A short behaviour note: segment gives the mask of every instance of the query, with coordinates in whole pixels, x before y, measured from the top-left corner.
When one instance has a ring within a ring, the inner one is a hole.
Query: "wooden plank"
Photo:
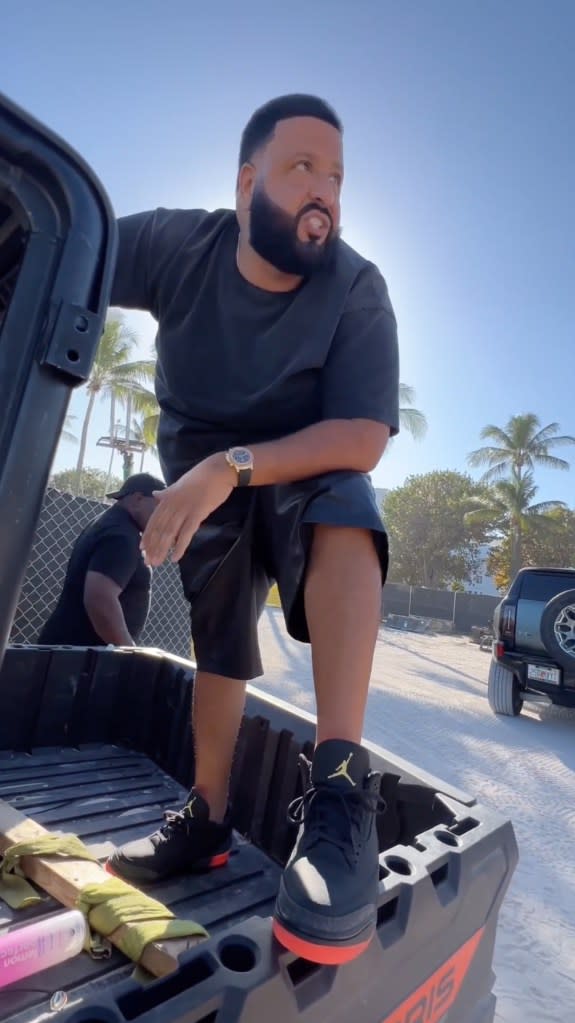
[[[110,876],[99,863],[83,860],[67,860],[59,861],[54,857],[22,857],[21,867],[26,877],[37,884],[64,906],[73,908],[80,892],[87,884],[99,884],[109,880]],[[195,936],[186,939],[149,943],[144,950],[140,962],[143,967],[156,977],[162,977],[178,969],[178,955],[204,940]],[[34,840],[47,834],[47,830],[31,819],[26,817],[7,803],[0,800],[0,853],[4,853],[8,847],[19,842]],[[117,946],[130,925],[124,925],[108,936],[111,943]]]

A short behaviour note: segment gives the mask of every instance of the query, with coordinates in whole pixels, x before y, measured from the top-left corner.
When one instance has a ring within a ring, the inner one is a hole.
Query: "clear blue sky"
[[[330,100],[344,120],[346,155],[343,219],[345,239],[378,264],[386,277],[399,322],[402,379],[416,388],[418,405],[428,416],[430,432],[422,444],[402,435],[373,475],[377,486],[396,486],[409,474],[439,468],[465,469],[466,453],[479,444],[479,430],[487,421],[503,425],[510,414],[533,410],[544,424],[558,420],[564,432],[575,432],[574,388],[575,88],[575,4],[570,0],[370,0],[240,4],[222,0],[106,0],[84,6],[70,0],[20,0],[3,13],[1,89],[66,138],[92,164],[106,186],[118,215],[162,205],[212,208],[232,204],[237,147],[243,125],[257,104],[285,91],[312,91]],[[560,498],[575,506],[575,468],[569,473],[539,473],[540,498]],[[108,421],[102,409],[95,420],[87,463],[105,465],[105,453],[93,444]],[[153,320],[130,316],[148,350],[154,336]],[[62,445],[56,467],[74,464],[75,448]],[[70,408],[80,419],[85,399],[78,391]]]

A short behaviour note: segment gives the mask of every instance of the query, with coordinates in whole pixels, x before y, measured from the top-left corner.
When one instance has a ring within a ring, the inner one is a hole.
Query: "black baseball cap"
[[[120,499],[128,496],[132,494],[138,493],[148,497],[152,496],[153,492],[165,489],[165,483],[158,479],[147,473],[140,473],[133,475],[126,480],[118,491],[106,494],[107,497],[113,499]]]

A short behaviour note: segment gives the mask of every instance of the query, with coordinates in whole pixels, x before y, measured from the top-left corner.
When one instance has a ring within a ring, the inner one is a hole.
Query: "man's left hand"
[[[161,491],[153,493],[159,504],[152,514],[142,536],[141,545],[147,565],[153,567],[161,565],[171,551],[171,560],[176,563],[180,560],[202,522],[228,498],[234,488],[235,470],[227,464],[223,455],[215,455],[206,459],[187,472],[174,484]]]

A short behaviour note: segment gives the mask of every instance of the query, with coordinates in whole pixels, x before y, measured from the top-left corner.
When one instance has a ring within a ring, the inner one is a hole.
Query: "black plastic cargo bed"
[[[0,797],[50,830],[76,833],[93,854],[102,860],[111,852],[114,843],[122,843],[149,833],[157,824],[163,809],[180,805],[187,791],[143,754],[104,744],[70,749],[37,749],[31,753],[0,754]],[[179,916],[189,917],[201,923],[213,936],[255,915],[269,916],[272,912],[280,867],[261,851],[238,835],[229,865],[223,869],[150,887],[149,892]],[[115,948],[109,959],[93,960],[86,954],[0,992],[0,1018],[28,1018],[48,995],[63,988],[73,991],[105,983],[111,989],[131,974],[133,967]],[[48,913],[61,911],[61,907],[50,897],[42,907],[14,912],[0,901],[0,928],[15,922],[21,925]],[[231,968],[244,966],[244,950],[235,955],[232,947],[224,959]],[[129,998],[122,1010],[129,1009]],[[203,970],[196,973],[200,981]]]
[[[143,986],[132,978],[133,966],[116,950],[108,960],[93,960],[86,954],[0,992],[0,1018],[20,1023],[51,1017],[50,998],[58,990],[66,991],[68,1005],[56,1015],[66,1023],[122,1023],[125,1019],[153,1023],[247,1023],[311,1021],[371,1023],[490,1023],[494,1012],[492,958],[498,910],[517,859],[512,827],[467,795],[372,747],[374,766],[386,771],[381,791],[388,810],[380,817],[381,883],[377,938],[361,958],[342,968],[316,967],[282,950],[272,939],[270,921],[279,875],[295,836],[285,811],[299,791],[298,754],[311,751],[313,719],[251,689],[237,752],[232,791],[236,845],[229,866],[208,874],[176,879],[146,889],[180,916],[197,920],[208,929],[211,938],[181,955],[179,971]],[[103,860],[112,845],[153,831],[165,808],[179,806],[194,776],[189,716],[194,666],[160,652],[9,647],[0,676],[0,797],[51,831],[74,831]],[[32,919],[39,909],[13,912],[0,904],[0,929]],[[59,912],[58,904],[47,898],[40,913]]]

